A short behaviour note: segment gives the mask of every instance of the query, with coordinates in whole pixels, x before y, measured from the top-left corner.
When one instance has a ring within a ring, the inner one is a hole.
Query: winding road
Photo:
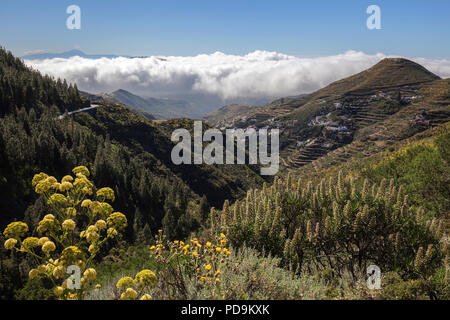
[[[67,115],[71,115],[77,113],[88,111],[100,107],[100,105],[92,104],[90,105],[92,106],[85,108],[79,109],[74,111],[68,112]],[[59,116],[59,118],[60,120],[64,118],[65,114],[63,114]]]

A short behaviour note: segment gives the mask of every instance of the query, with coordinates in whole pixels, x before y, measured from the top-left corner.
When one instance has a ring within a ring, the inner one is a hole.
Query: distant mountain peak
[[[95,55],[91,54],[87,54],[82,51],[78,49],[73,49],[68,51],[60,53],[52,53],[48,52],[44,53],[31,54],[23,56],[20,58],[27,60],[40,60],[47,59],[62,58],[66,59],[78,56],[83,58],[92,59],[109,58],[113,58],[122,57],[118,55],[104,54],[97,54]],[[128,56],[123,56],[126,57],[130,57]]]

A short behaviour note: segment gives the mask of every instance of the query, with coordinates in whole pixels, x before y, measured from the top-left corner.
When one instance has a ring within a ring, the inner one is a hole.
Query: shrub
[[[349,271],[355,281],[364,275],[369,264],[376,264],[383,272],[398,270],[402,276],[414,278],[427,278],[443,265],[444,256],[448,256],[443,220],[428,218],[423,209],[410,206],[402,187],[396,187],[393,182],[384,180],[377,184],[371,184],[366,180],[361,184],[356,183],[356,176],[345,177],[340,172],[337,179],[330,178],[328,182],[323,180],[318,183],[298,181],[294,182],[289,175],[285,181],[278,180],[269,188],[265,185],[262,190],[251,190],[244,201],[235,203],[231,208],[226,202],[221,212],[216,211],[212,213],[212,227],[215,232],[227,232],[233,246],[240,247],[245,244],[281,257],[284,266],[293,268],[299,273],[330,268],[334,276],[342,276],[345,271]]]

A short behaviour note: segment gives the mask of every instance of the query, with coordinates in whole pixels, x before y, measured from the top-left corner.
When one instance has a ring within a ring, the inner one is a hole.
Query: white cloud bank
[[[295,95],[314,91],[332,82],[367,69],[387,56],[383,54],[368,55],[362,52],[349,51],[339,55],[309,58],[301,58],[274,52],[256,51],[246,55],[228,55],[219,52],[188,57],[165,56],[140,58],[114,58],[90,59],[75,57],[68,59],[57,58],[44,60],[30,60],[25,62],[30,66],[46,74],[66,79],[70,82],[76,83],[80,89],[90,92],[110,92],[121,88],[146,97],[176,97],[200,95],[213,97],[219,101],[238,101],[244,98],[254,99]],[[437,59],[417,58],[412,59],[443,78],[450,77],[450,59]]]

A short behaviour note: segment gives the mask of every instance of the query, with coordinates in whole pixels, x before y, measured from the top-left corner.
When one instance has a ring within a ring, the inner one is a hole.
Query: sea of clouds
[[[306,58],[265,51],[257,51],[244,55],[230,55],[219,52],[194,56],[153,56],[142,58],[113,58],[89,59],[78,57],[66,59],[58,58],[42,60],[25,60],[26,64],[46,74],[56,77],[64,78],[78,85],[79,89],[93,93],[104,92],[111,92],[120,88],[145,97],[178,97],[200,95],[212,97],[218,101],[237,102],[243,99],[254,99],[291,96],[314,91],[327,85],[332,82],[367,69],[388,56],[381,53],[370,55],[363,52],[352,51],[330,56]],[[450,77],[450,59],[411,58],[444,79]]]

